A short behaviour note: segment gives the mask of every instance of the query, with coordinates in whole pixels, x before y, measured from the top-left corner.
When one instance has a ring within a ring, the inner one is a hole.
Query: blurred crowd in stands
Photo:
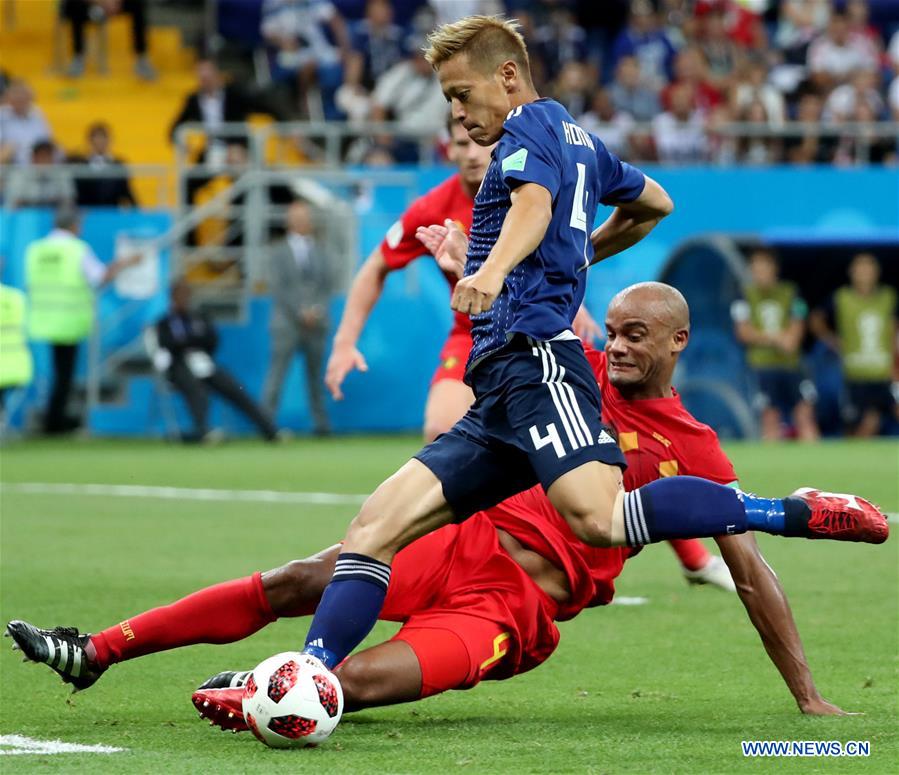
[[[895,162],[896,135],[857,135],[799,125],[899,120],[899,3],[873,0],[538,0],[227,0],[219,4],[219,28],[226,39],[264,54],[255,76],[285,89],[284,111],[295,116],[364,122],[391,119],[411,128],[440,130],[443,113],[439,84],[419,52],[432,26],[469,13],[504,13],[519,19],[530,46],[531,67],[539,93],[560,100],[578,120],[626,158],[674,163],[820,163]],[[382,159],[413,160],[406,144],[373,138],[367,151]],[[723,132],[722,126],[736,122],[751,125],[741,136]]]
[[[560,100],[583,126],[599,134],[609,147],[627,159],[675,164],[897,163],[896,130],[873,129],[874,122],[899,120],[899,2],[892,0],[485,0],[217,0],[217,34],[200,47],[224,55],[238,73],[233,77],[221,72],[210,56],[202,56],[197,68],[198,87],[181,108],[174,126],[199,121],[213,137],[223,122],[243,122],[253,113],[267,113],[280,120],[342,120],[355,127],[371,121],[392,121],[409,135],[363,133],[343,146],[345,162],[383,164],[423,160],[418,135],[443,133],[446,106],[436,77],[421,55],[427,32],[437,24],[470,13],[505,13],[519,19],[530,46],[532,70],[539,93]],[[72,199],[83,205],[126,205],[134,203],[126,180],[111,184],[94,173],[90,183],[76,181],[52,167],[61,160],[88,162],[95,171],[121,163],[112,153],[110,128],[98,122],[88,132],[86,151],[70,155],[53,145],[53,133],[33,99],[27,83],[0,77],[0,163],[46,167],[39,176],[4,183],[6,205],[57,204]],[[129,13],[134,19],[135,73],[146,80],[156,76],[147,58],[146,3],[133,0],[66,0],[62,14],[73,22],[74,57],[66,73],[75,78],[83,72],[83,26],[98,14]],[[219,142],[201,160],[213,166],[225,164],[226,143]]]

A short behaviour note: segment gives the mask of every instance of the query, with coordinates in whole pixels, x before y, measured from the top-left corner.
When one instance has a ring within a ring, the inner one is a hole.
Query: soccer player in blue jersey
[[[596,137],[582,130],[559,103],[538,97],[531,80],[525,43],[514,24],[498,17],[471,16],[433,31],[426,56],[436,71],[454,115],[479,145],[498,143],[475,202],[465,271],[453,294],[452,307],[473,317],[473,348],[465,378],[477,398],[466,416],[451,430],[427,446],[376,490],[350,525],[330,583],[321,598],[304,649],[333,669],[366,636],[379,615],[390,579],[390,564],[400,548],[438,527],[465,518],[539,482],[579,539],[596,546],[637,546],[673,538],[704,537],[758,530],[774,534],[881,543],[888,535],[887,521],[876,507],[859,498],[803,490],[783,499],[763,499],[701,479],[670,476],[625,494],[622,487],[623,454],[600,420],[601,402],[598,387],[580,342],[570,329],[583,297],[588,266],[636,244],[674,209],[671,200],[659,184],[613,156]],[[641,364],[615,363],[619,382],[640,377]],[[597,229],[593,227],[598,204],[615,208]],[[635,341],[647,334],[637,322],[621,330]]]

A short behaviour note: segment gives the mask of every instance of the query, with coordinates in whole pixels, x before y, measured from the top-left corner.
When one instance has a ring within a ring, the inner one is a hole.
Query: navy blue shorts
[[[894,411],[895,401],[891,391],[891,383],[887,381],[855,382],[847,381],[846,385],[849,397],[848,416],[851,421],[858,421],[867,410],[874,410],[881,414],[890,414]]]
[[[539,483],[546,489],[560,476],[590,461],[626,468],[625,458],[613,437],[601,424],[601,398],[597,382],[579,340],[540,342],[517,334],[507,347],[478,364],[470,378],[477,399],[466,415],[452,428],[414,456],[440,479],[446,499],[459,521]]]
[[[759,409],[771,407],[779,411],[785,421],[789,422],[793,411],[796,406],[803,398],[801,391],[802,376],[799,371],[786,369],[758,369],[756,373],[758,381],[759,395]]]

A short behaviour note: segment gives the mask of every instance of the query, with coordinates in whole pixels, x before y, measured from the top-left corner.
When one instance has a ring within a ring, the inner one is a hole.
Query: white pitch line
[[[245,490],[169,487],[163,486],[27,482],[1,485],[0,492],[33,495],[90,496],[134,498],[145,498],[223,502],[246,502],[315,505],[360,505],[368,496],[364,495],[323,492],[302,492],[259,490]]]
[[[623,606],[637,606],[649,604],[649,598],[641,596],[617,596],[612,599],[611,604]]]
[[[0,493],[7,493],[38,495],[61,495],[144,498],[225,502],[231,501],[315,505],[360,505],[369,496],[362,494],[347,494],[327,492],[274,491],[270,490],[234,490],[203,488],[189,488],[143,485],[85,484],[28,482],[24,483],[0,483]],[[889,523],[899,524],[899,512],[887,512]]]
[[[41,740],[19,735],[0,735],[0,755],[48,755],[68,753],[92,753],[109,754],[128,750],[123,748],[101,745],[91,745],[68,743],[58,740]]]

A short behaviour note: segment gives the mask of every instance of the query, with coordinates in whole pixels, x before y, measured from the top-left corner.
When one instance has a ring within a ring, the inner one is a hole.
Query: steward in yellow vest
[[[66,408],[71,390],[79,343],[90,335],[94,316],[94,290],[109,282],[122,270],[140,260],[139,256],[115,261],[107,266],[97,258],[87,242],[79,238],[80,219],[76,211],[65,209],[56,214],[55,227],[47,236],[31,243],[26,250],[25,263],[26,286],[29,299],[29,332],[31,339],[51,343],[54,366],[54,380],[44,420],[44,431],[52,434],[73,430],[80,422],[66,416]]]
[[[33,364],[31,352],[28,345],[26,332],[27,314],[27,306],[25,294],[16,288],[0,285],[0,390],[27,385],[31,382],[33,374]]]
[[[866,437],[879,434],[884,417],[891,415],[899,417],[899,406],[890,385],[896,377],[897,339],[897,294],[894,288],[880,284],[880,265],[873,254],[861,253],[854,257],[849,267],[850,284],[839,288],[834,295],[829,315],[818,313],[815,317],[815,333],[840,354],[848,401],[845,414],[853,434]]]
[[[750,254],[749,265],[751,281],[744,289],[744,298],[731,306],[737,339],[746,346],[746,357],[756,376],[758,387],[756,404],[761,416],[762,434],[766,440],[778,440],[784,435],[784,424],[792,425],[798,437],[806,441],[817,440],[819,433],[811,401],[814,392],[806,388],[801,369],[800,347],[804,333],[807,308],[793,284],[780,280],[778,259],[771,250],[760,248]]]

